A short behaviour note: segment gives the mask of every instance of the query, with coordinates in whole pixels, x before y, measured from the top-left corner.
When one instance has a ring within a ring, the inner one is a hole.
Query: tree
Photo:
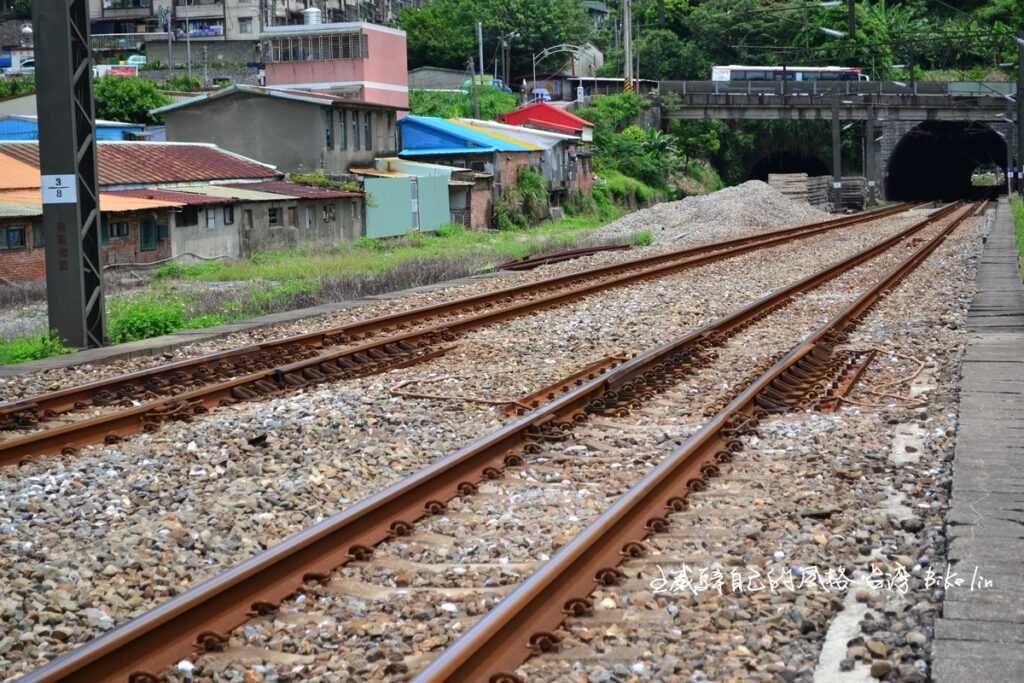
[[[693,42],[681,39],[672,31],[664,29],[654,29],[643,34],[637,42],[636,47],[639,57],[641,77],[659,80],[705,80],[710,78],[711,64],[706,54]],[[611,52],[600,71],[601,75],[610,76],[621,76],[623,72],[623,51],[618,49]]]
[[[97,79],[94,84],[97,118],[134,123],[154,124],[159,122],[158,118],[150,114],[151,110],[171,103],[170,99],[160,91],[155,83],[139,78],[108,76]]]
[[[410,114],[445,118],[462,117],[472,117],[474,113],[471,97],[466,93],[439,92],[422,90],[410,90]],[[518,101],[515,95],[487,86],[480,86],[478,90],[480,109],[480,119],[495,120],[498,115],[512,111],[517,107]]]
[[[400,25],[406,31],[410,68],[426,65],[462,69],[468,57],[477,55],[475,25],[479,20],[483,25],[486,66],[490,65],[500,36],[514,32],[519,34],[512,42],[512,73],[517,75],[530,74],[533,54],[553,45],[564,43],[580,44],[586,41],[591,32],[592,24],[577,0],[435,0],[423,7],[404,9],[400,16]]]

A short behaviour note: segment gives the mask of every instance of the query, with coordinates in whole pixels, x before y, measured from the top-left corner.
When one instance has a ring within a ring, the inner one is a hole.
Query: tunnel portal
[[[886,197],[891,200],[953,200],[974,198],[979,190],[971,185],[971,174],[977,167],[992,165],[1005,169],[1007,148],[1002,136],[983,123],[971,122],[946,122],[928,121],[920,124],[905,134],[894,150],[886,174]]]

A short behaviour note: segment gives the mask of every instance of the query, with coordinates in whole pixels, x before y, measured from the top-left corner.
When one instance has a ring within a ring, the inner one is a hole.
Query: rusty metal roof
[[[338,189],[330,187],[322,187],[312,186],[286,181],[266,181],[264,182],[237,184],[228,184],[227,186],[239,189],[259,191],[285,195],[296,198],[311,199],[328,199],[361,197],[363,193]]]
[[[101,186],[160,184],[171,183],[205,182],[218,180],[275,179],[281,176],[273,167],[219,148],[214,145],[195,143],[118,142],[98,142],[99,181]],[[0,142],[0,177],[7,172],[8,158],[39,169],[38,142]]]
[[[173,202],[185,206],[221,205],[231,200],[187,192],[158,189],[134,189],[103,193],[109,196],[131,197],[152,200]]]

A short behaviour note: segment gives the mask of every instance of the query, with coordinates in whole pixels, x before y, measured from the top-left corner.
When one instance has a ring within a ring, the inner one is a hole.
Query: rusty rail
[[[593,608],[587,596],[599,585],[616,585],[624,576],[617,566],[626,558],[642,556],[646,551],[643,541],[649,536],[668,530],[671,512],[686,510],[688,493],[705,488],[707,480],[718,472],[718,465],[731,459],[744,446],[738,437],[753,431],[759,420],[773,412],[783,412],[810,393],[816,382],[829,374],[833,346],[842,341],[872,307],[931,254],[974,210],[967,208],[945,228],[819,329],[794,347],[737,396],[708,423],[628,491],[587,528],[565,546],[432,663],[415,679],[416,683],[434,683],[464,681],[499,683],[523,683],[513,671],[534,653],[557,649],[559,637],[554,631],[567,615],[586,616]]]
[[[586,418],[587,413],[620,403],[628,406],[638,386],[637,378],[682,371],[699,358],[699,354],[803,293],[896,245],[936,221],[949,215],[956,207],[951,205],[893,236],[818,273],[772,293],[734,313],[645,354],[638,355],[606,374],[592,379],[395,484],[225,572],[210,579],[90,643],[78,647],[22,679],[27,682],[58,681],[130,681],[141,683],[155,680],[163,668],[202,649],[221,647],[229,631],[245,622],[252,613],[272,609],[307,582],[325,579],[330,571],[352,559],[367,559],[379,542],[406,533],[419,518],[444,512],[447,501],[458,495],[473,495],[479,481],[499,477],[504,468],[523,464],[522,451],[533,448],[559,425]],[[517,644],[512,651],[523,652]]]
[[[640,278],[668,274],[676,261],[679,268],[692,267],[694,257],[714,252],[725,252],[717,258],[725,258],[740,252],[730,251],[740,247],[754,245],[764,249],[784,241],[883,218],[912,208],[911,204],[901,204],[873,212],[759,234],[631,260],[437,304],[251,346],[208,354],[7,403],[0,404],[0,425],[24,426],[91,405],[101,406],[128,399],[151,399],[153,394],[173,394],[191,383],[216,381],[312,357],[321,349],[363,339],[378,333],[399,331],[428,320],[467,312],[491,309],[518,297],[534,295],[548,290],[573,287],[588,280],[622,274],[611,286],[617,286]],[[581,296],[597,290],[584,287],[572,290],[570,298]],[[664,263],[670,265],[656,272],[647,271]]]
[[[55,453],[71,454],[82,446],[103,442],[110,444],[142,431],[153,431],[166,420],[186,420],[225,404],[264,397],[280,391],[308,386],[330,380],[363,376],[423,360],[442,352],[440,345],[469,330],[566,302],[576,298],[647,278],[661,277],[665,274],[823,233],[847,225],[830,222],[826,225],[784,230],[767,239],[740,238],[732,247],[712,251],[709,247],[697,247],[696,254],[682,260],[674,259],[635,271],[617,275],[577,289],[567,289],[503,307],[486,309],[474,315],[408,332],[372,340],[358,346],[320,353],[310,350],[294,360],[285,355],[285,364],[261,370],[92,418],[0,442],[0,466],[16,464],[29,457]],[[38,399],[32,402],[33,410],[41,410],[45,402]],[[316,333],[323,340],[327,333]],[[471,298],[476,301],[489,295]],[[367,325],[358,322],[353,327]]]
[[[628,250],[632,246],[628,244],[611,245],[587,247],[548,253],[527,258],[511,260],[496,266],[500,270],[509,270],[516,271],[531,270],[541,266],[558,263],[602,252]]]

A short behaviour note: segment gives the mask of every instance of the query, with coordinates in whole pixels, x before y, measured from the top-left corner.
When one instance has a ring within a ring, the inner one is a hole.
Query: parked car
[[[535,102],[550,102],[552,98],[548,90],[542,87],[534,87],[531,92],[531,99]]]
[[[481,81],[481,76],[476,76],[474,77],[478,85],[481,85],[495,88],[503,92],[512,93],[512,89],[500,79],[494,78],[491,76],[485,75]],[[462,85],[462,89],[467,92],[470,90],[472,84],[470,79],[466,79]]]
[[[3,74],[8,77],[27,76],[33,75],[35,71],[35,59],[24,60],[19,66],[6,68]]]
[[[144,55],[130,55],[126,60],[126,65],[134,66],[141,69],[143,67],[147,64],[147,57]]]

